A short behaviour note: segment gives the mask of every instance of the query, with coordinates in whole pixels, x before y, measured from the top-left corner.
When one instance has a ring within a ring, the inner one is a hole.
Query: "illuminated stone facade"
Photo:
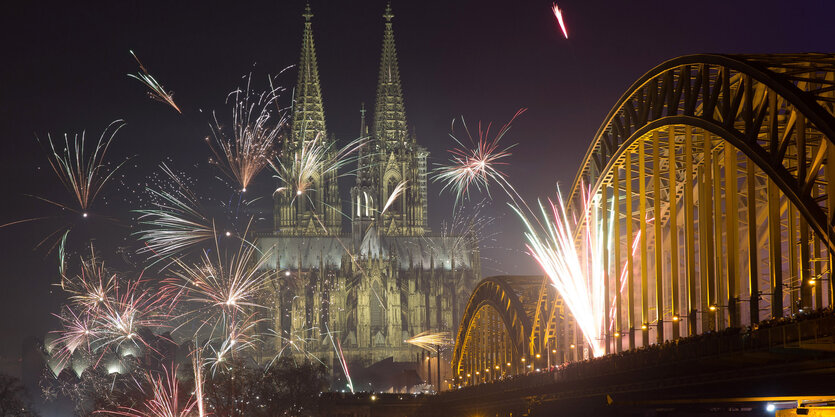
[[[373,124],[366,127],[363,109],[361,131],[370,140],[359,153],[357,165],[345,169],[356,172],[356,184],[351,188],[349,201],[341,202],[336,175],[313,175],[314,193],[305,203],[288,192],[275,197],[275,226],[273,232],[259,237],[258,246],[274,255],[268,267],[275,271],[270,297],[274,313],[272,326],[281,337],[276,337],[275,348],[279,351],[292,341],[305,344],[307,351],[333,365],[335,345],[340,345],[348,362],[365,367],[389,358],[397,362],[412,362],[422,353],[420,349],[404,343],[405,339],[426,330],[454,332],[474,283],[480,278],[479,250],[475,236],[432,232],[428,226],[427,197],[427,152],[408,129],[394,40],[391,8],[386,8],[383,43]],[[335,140],[327,134],[311,24],[312,14],[309,7],[304,15],[305,25],[290,137],[285,143],[283,157],[290,158],[306,139]],[[382,209],[395,187],[405,181],[406,191],[381,215]],[[343,231],[342,215],[350,216],[350,229]]]

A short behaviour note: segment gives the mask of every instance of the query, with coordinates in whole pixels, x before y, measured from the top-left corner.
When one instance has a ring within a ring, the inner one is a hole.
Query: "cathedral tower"
[[[281,156],[281,163],[285,168],[294,173],[293,167],[304,146],[309,146],[313,140],[331,145],[335,140],[327,135],[321,89],[311,21],[313,15],[308,4],[303,15],[305,21],[299,65],[297,85],[294,91],[294,103],[292,111],[291,131],[289,137],[284,141]],[[325,173],[319,172],[306,179],[306,185],[304,190],[285,189],[275,195],[275,228],[277,233],[284,235],[335,235],[341,232],[340,202],[336,172]]]
[[[352,216],[354,233],[363,232],[374,224],[383,235],[420,236],[428,232],[426,166],[428,153],[424,147],[418,145],[413,134],[409,132],[403,96],[394,37],[392,20],[394,16],[389,3],[384,14],[384,31],[371,143],[360,156],[357,174],[357,184],[352,189]],[[405,182],[406,190],[383,214],[381,210],[400,182]]]

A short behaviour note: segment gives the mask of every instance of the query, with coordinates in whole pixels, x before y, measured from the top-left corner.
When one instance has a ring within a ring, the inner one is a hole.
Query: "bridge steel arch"
[[[606,315],[603,336],[608,353],[730,327],[757,326],[768,320],[833,306],[832,260],[835,248],[835,54],[730,55],[704,54],[677,57],[650,70],[633,84],[612,108],[594,137],[568,195],[569,218],[595,218],[581,215],[583,196],[590,196],[612,242],[602,261],[607,272],[606,295],[612,313]],[[543,345],[564,349],[567,341],[583,342],[573,331],[567,311],[562,316],[564,324],[551,326],[552,312],[541,315],[543,293],[505,304],[495,301],[500,292],[512,292],[513,283],[484,282],[474,293],[459,329],[452,366],[460,384],[487,381],[465,376],[488,363],[489,346],[476,346],[490,341],[475,337],[493,322],[479,318],[479,312],[494,309],[519,360],[544,352]],[[584,228],[575,226],[578,242]],[[539,289],[548,287],[546,279]]]
[[[833,287],[830,271],[833,249],[833,211],[835,200],[835,54],[787,54],[783,55],[695,55],[679,57],[655,67],[633,84],[610,112],[594,138],[567,198],[571,210],[581,210],[582,193],[594,194],[602,220],[610,224],[613,247],[604,261],[609,272],[608,297],[614,308],[606,323],[607,350],[618,350],[729,327],[738,327],[832,305]]]
[[[555,290],[543,276],[495,276],[483,280],[476,286],[465,309],[458,332],[452,361],[454,384],[466,385],[495,380],[508,375],[513,375],[557,361],[557,356],[567,354],[563,341],[574,333],[565,315],[562,301]],[[563,340],[557,342],[561,335]]]

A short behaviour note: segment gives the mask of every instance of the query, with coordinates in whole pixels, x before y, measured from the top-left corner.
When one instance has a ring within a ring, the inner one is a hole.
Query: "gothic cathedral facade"
[[[366,126],[364,108],[360,132],[368,138],[358,153],[356,167],[345,168],[355,173],[355,182],[346,201],[341,197],[336,172],[312,173],[304,198],[296,198],[293,191],[275,194],[273,232],[259,235],[258,244],[262,250],[271,251],[272,259],[268,266],[274,272],[270,294],[276,351],[287,348],[288,343],[304,341],[308,352],[340,369],[335,354],[336,346],[341,347],[345,358],[353,367],[367,367],[390,358],[395,362],[414,362],[423,351],[403,341],[423,331],[446,331],[454,334],[472,288],[480,278],[479,247],[474,237],[432,232],[428,224],[427,151],[409,130],[396,52],[391,8],[387,7],[384,14],[384,28],[375,107],[371,126]],[[290,132],[283,143],[282,158],[294,158],[309,140],[332,144],[335,139],[327,130],[312,27],[312,14],[308,5],[304,16],[304,28]],[[405,191],[384,211],[383,206],[398,185],[405,186]],[[343,231],[342,218],[350,215],[350,227]]]

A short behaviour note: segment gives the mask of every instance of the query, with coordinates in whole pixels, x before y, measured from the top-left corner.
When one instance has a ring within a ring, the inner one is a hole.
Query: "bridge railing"
[[[494,382],[466,387],[450,393],[461,392],[479,392],[492,391],[491,387],[499,387],[503,391],[530,389],[564,381],[571,381],[643,370],[655,367],[669,369],[670,364],[697,363],[701,364],[705,358],[750,352],[762,352],[779,348],[820,349],[832,350],[835,344],[835,313],[828,309],[789,319],[779,319],[762,323],[751,329],[730,328],[717,332],[711,332],[677,340],[579,362],[571,362],[540,372],[534,372],[505,378]]]

